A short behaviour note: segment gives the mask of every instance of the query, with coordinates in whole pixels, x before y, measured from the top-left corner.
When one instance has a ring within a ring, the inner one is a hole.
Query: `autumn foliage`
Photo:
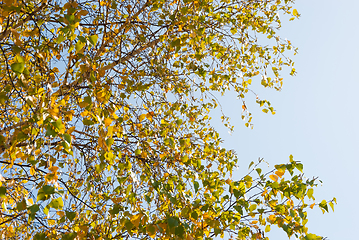
[[[290,0],[170,0],[79,0],[75,1],[47,0],[0,0],[0,7],[0,209],[0,239],[219,239],[265,239],[272,226],[276,225],[288,234],[309,239],[321,239],[312,234],[308,234],[306,209],[318,206],[324,211],[333,206],[333,201],[314,202],[313,189],[319,182],[315,179],[307,179],[302,173],[303,165],[291,157],[287,164],[276,165],[273,171],[262,172],[260,162],[251,164],[247,175],[239,177],[235,174],[236,167],[242,168],[234,152],[221,147],[222,140],[211,125],[209,112],[220,105],[215,92],[223,94],[230,90],[235,91],[239,98],[237,102],[246,126],[251,127],[252,118],[245,101],[253,99],[266,112],[276,113],[269,102],[252,93],[251,83],[258,80],[263,87],[280,90],[283,82],[280,72],[284,66],[294,75],[293,62],[285,56],[287,52],[296,52],[290,41],[281,39],[277,33],[281,25],[280,15],[299,17]],[[222,115],[223,123],[233,131],[227,117]]]

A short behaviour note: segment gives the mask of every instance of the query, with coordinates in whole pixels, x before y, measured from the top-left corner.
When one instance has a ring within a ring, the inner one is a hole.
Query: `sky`
[[[308,224],[309,232],[324,236],[329,240],[358,240],[357,234],[359,210],[356,205],[359,198],[358,183],[359,128],[358,97],[359,81],[358,77],[359,63],[358,56],[359,48],[356,42],[359,37],[357,16],[359,7],[359,1],[349,0],[336,1],[332,0],[319,0],[313,1],[303,0],[296,2],[294,6],[301,15],[299,20],[291,21],[283,21],[280,35],[292,42],[294,46],[299,48],[299,54],[291,58],[295,61],[295,67],[298,73],[295,77],[284,75],[284,84],[283,89],[280,93],[270,89],[261,91],[261,97],[269,99],[276,111],[275,115],[262,113],[260,109],[253,103],[250,109],[253,114],[254,129],[244,127],[244,122],[240,119],[241,105],[234,95],[229,94],[220,100],[225,113],[231,117],[231,123],[236,126],[234,131],[231,135],[219,122],[214,124],[224,140],[223,146],[236,151],[240,160],[240,166],[247,168],[249,163],[261,157],[272,166],[289,161],[289,154],[293,155],[295,160],[301,161],[304,166],[304,172],[307,177],[319,177],[323,182],[322,186],[315,188],[314,193],[317,203],[324,199],[329,200],[336,197],[338,203],[335,207],[335,211],[323,214],[318,207],[308,212]],[[288,238],[284,232],[273,230],[269,235],[270,239],[280,240]]]

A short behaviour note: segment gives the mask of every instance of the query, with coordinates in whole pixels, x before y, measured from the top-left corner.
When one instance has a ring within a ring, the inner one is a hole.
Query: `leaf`
[[[45,233],[37,233],[35,234],[33,239],[36,240],[48,240],[48,238]]]
[[[71,221],[73,221],[76,217],[77,214],[75,213],[77,212],[65,211],[66,217]]]
[[[0,104],[4,105],[7,100],[9,99],[6,93],[4,92],[0,92]]]
[[[49,207],[56,209],[62,209],[64,205],[63,201],[61,197],[60,197],[56,199],[54,199],[50,202]]]
[[[282,171],[275,171],[275,174],[279,177],[281,178],[284,174],[286,172]]]
[[[95,123],[91,120],[85,118],[84,120],[83,118],[83,124],[87,126],[90,126],[94,124]]]
[[[323,200],[319,205],[321,208],[328,212],[328,208],[326,200]]]
[[[248,169],[250,169],[253,164],[254,166],[254,161],[252,161],[249,165]]]
[[[2,186],[0,188],[0,198],[4,198],[6,193],[6,187]]]
[[[46,129],[45,137],[46,136],[56,137],[58,133],[54,130],[52,126],[48,125]]]
[[[175,227],[179,225],[178,220],[173,217],[170,217],[167,219],[168,225],[170,228]]]
[[[67,134],[64,134],[63,137],[66,142],[70,145],[71,143],[71,135]]]
[[[93,36],[89,36],[89,41],[91,44],[91,45],[95,46],[98,40],[98,36],[96,35],[91,35]]]
[[[257,205],[256,204],[252,204],[249,208],[250,212],[253,212],[257,207]]]
[[[299,17],[299,15],[297,9],[293,9],[293,15],[297,17]]]
[[[51,186],[47,185],[46,185],[42,187],[43,192],[46,194],[54,194],[55,192],[55,188]]]
[[[194,181],[194,186],[196,194],[197,193],[199,188],[199,183],[196,181]]]
[[[38,204],[35,204],[33,205],[28,208],[32,214],[34,214],[40,210],[40,208]]]
[[[14,63],[12,64],[11,65],[11,69],[16,73],[20,74],[24,71],[25,67],[25,64],[23,63]]]
[[[142,214],[136,214],[138,215],[134,215],[130,218],[132,219],[130,220],[133,225],[134,225],[137,229],[139,225],[141,220]]]
[[[181,40],[179,38],[175,39],[175,40],[171,42],[171,46],[174,47],[179,47],[181,43]]]
[[[55,193],[55,188],[51,186],[47,185],[44,185],[43,187],[39,189],[37,196],[37,201],[42,201],[46,200],[50,198],[50,194],[51,195]]]
[[[21,200],[23,201],[17,203],[16,205],[16,209],[19,211],[22,211],[26,209],[27,207],[27,205],[25,199]]]
[[[76,52],[80,52],[83,48],[85,45],[86,44],[80,41],[79,41],[75,44],[75,48]]]
[[[334,212],[334,206],[333,202],[329,202],[328,204],[329,204],[333,212]]]
[[[278,176],[272,174],[272,175],[269,176],[270,179],[276,182],[278,181]]]
[[[58,121],[52,122],[52,124],[55,128],[57,131],[62,131],[60,130],[64,129],[64,126],[61,119],[56,120]]]
[[[303,238],[301,239],[306,240],[320,240],[323,238],[314,234],[310,234],[312,233],[308,234]]]
[[[77,233],[73,232],[71,233],[62,234],[62,236],[61,240],[73,240],[77,237]]]
[[[315,200],[314,196],[313,198],[313,193],[314,191],[311,187],[309,190],[308,188],[307,195],[309,199],[311,199]]]

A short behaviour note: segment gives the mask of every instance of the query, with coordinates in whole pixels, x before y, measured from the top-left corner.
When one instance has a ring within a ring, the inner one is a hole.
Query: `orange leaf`
[[[105,124],[106,127],[110,125],[112,123],[112,119],[108,118],[107,118],[104,120]]]
[[[276,216],[274,215],[270,215],[268,218],[270,222],[274,223],[276,220]]]
[[[271,177],[269,178],[276,182],[278,181],[278,176],[272,174],[273,175],[268,176]]]
[[[284,174],[286,172],[282,171],[276,171],[275,174],[281,178]]]
[[[138,227],[142,216],[141,212],[140,214],[134,215],[132,216],[130,220],[132,224],[134,224],[136,227],[137,229]]]

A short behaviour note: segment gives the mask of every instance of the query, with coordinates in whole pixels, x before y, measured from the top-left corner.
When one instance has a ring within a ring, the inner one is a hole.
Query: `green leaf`
[[[63,137],[65,141],[69,144],[71,144],[71,135],[67,134],[64,134]]]
[[[196,181],[194,181],[194,186],[196,194],[197,193],[199,188],[199,183]]]
[[[173,47],[177,47],[181,45],[181,41],[178,37],[177,39],[171,42],[171,46]]]
[[[72,240],[76,238],[77,237],[77,233],[73,232],[71,233],[69,233],[63,234],[61,240]]]
[[[11,68],[14,72],[19,74],[23,72],[25,68],[25,64],[23,63],[13,63],[12,65],[11,63]]]
[[[34,214],[40,210],[39,205],[37,204],[35,204],[29,207],[28,208],[32,214]]]
[[[54,194],[55,192],[55,188],[51,186],[47,185],[45,185],[41,188],[45,194]]]
[[[321,208],[328,212],[328,208],[326,200],[323,200],[319,205]]]
[[[48,240],[48,238],[45,233],[36,233],[34,236],[33,240]]]
[[[254,166],[254,161],[252,161],[249,165],[248,169],[250,169],[253,164]]]
[[[170,217],[167,219],[168,223],[168,224],[170,228],[175,227],[179,225],[178,220],[172,217]]]
[[[57,132],[55,131],[51,125],[48,125],[46,129],[45,137],[46,136],[56,137],[57,136]]]
[[[4,105],[7,100],[9,99],[6,93],[5,92],[1,92],[0,95],[0,104]]]
[[[86,43],[86,38],[82,36],[77,36],[77,37],[82,43]]]
[[[73,221],[74,220],[76,216],[76,212],[65,211],[66,217],[71,221]]]
[[[83,124],[89,126],[87,125],[92,125],[95,123],[93,121],[85,118],[84,120],[83,118]]]
[[[86,44],[80,41],[79,41],[75,44],[75,48],[76,52],[78,52],[82,50],[82,49],[85,45]]]
[[[19,132],[16,136],[16,140],[19,142],[21,142],[26,140],[30,137],[28,135],[22,132]]]
[[[303,172],[303,164],[299,163],[298,163],[294,166],[301,172]]]
[[[181,238],[182,240],[185,232],[185,229],[183,225],[178,225],[180,226],[176,227],[175,232],[175,234]]]
[[[141,150],[140,149],[136,149],[135,152],[136,157],[137,156],[141,154]]]
[[[95,46],[98,40],[98,36],[97,35],[93,35],[88,37],[89,38],[89,42],[94,46]]]
[[[51,186],[47,185],[44,185],[43,187],[39,189],[37,197],[37,201],[42,201],[46,200],[50,198],[50,195],[55,193],[55,188]]]
[[[25,199],[21,200],[23,201],[17,203],[16,205],[16,209],[19,211],[22,211],[26,209],[27,207]]]
[[[59,119],[56,121],[52,122],[52,124],[55,128],[55,129],[59,131],[63,129],[64,127],[63,123],[62,125],[62,121],[63,120]]]
[[[2,186],[0,188],[0,198],[4,198],[6,193],[6,187]]]
[[[59,35],[56,40],[56,44],[57,42],[58,44],[62,42],[66,39],[65,36],[61,35]]]
[[[64,205],[63,201],[61,197],[60,197],[56,199],[54,199],[52,200],[49,205],[51,208],[58,209],[62,209]]]

